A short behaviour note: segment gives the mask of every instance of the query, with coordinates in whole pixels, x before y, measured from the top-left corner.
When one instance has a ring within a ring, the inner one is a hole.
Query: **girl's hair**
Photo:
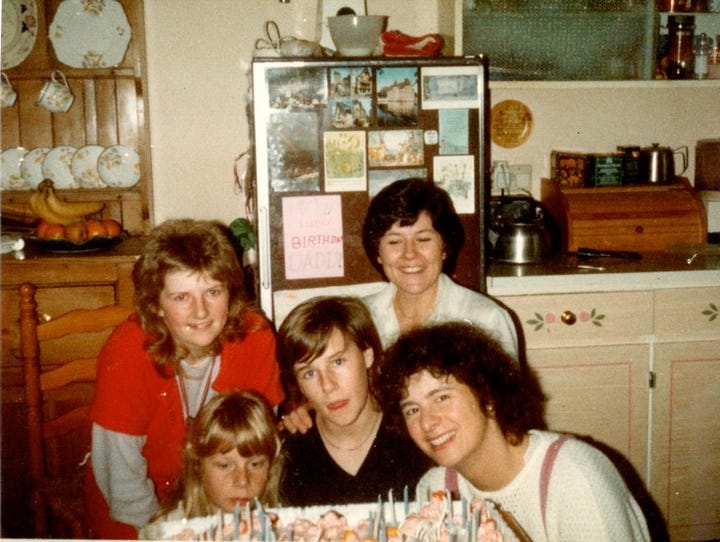
[[[277,353],[282,378],[288,392],[291,404],[296,405],[302,401],[302,394],[297,383],[293,369],[296,364],[309,361],[322,354],[327,345],[333,330],[337,329],[344,335],[345,339],[356,344],[361,351],[371,348],[376,362],[380,359],[382,348],[378,333],[368,310],[360,299],[353,297],[328,296],[312,298],[295,307],[283,321],[278,332]]]
[[[402,227],[416,223],[421,212],[426,211],[431,219],[433,227],[440,235],[443,241],[446,256],[443,262],[443,271],[447,274],[453,274],[457,258],[464,241],[464,232],[462,224],[448,193],[432,181],[419,178],[408,178],[396,181],[382,189],[370,202],[363,226],[362,234],[363,246],[370,261],[375,268],[382,273],[382,266],[378,261],[380,239],[398,221]]]
[[[436,378],[452,376],[459,382],[468,386],[475,395],[484,414],[495,418],[503,434],[509,442],[516,443],[531,429],[545,428],[544,415],[545,396],[535,375],[527,366],[520,367],[505,351],[499,342],[481,329],[471,324],[457,322],[434,325],[417,329],[402,335],[394,345],[389,348],[381,364],[374,364],[372,370],[373,385],[384,411],[393,417],[401,418],[399,404],[406,397],[409,380],[413,375],[426,371]]]
[[[175,344],[173,337],[160,313],[159,296],[164,287],[167,274],[176,271],[187,271],[206,274],[215,280],[222,282],[229,290],[229,314],[225,328],[214,344],[215,353],[219,352],[220,346],[225,340],[235,337],[242,338],[246,332],[244,323],[246,307],[243,272],[236,255],[229,228],[217,221],[175,219],[164,222],[153,229],[142,255],[133,268],[133,279],[135,291],[135,306],[141,325],[150,337],[146,346],[155,363],[161,367],[171,364],[177,365],[188,353]]]
[[[227,453],[235,448],[242,457],[266,455],[270,462],[269,478],[264,491],[259,499],[264,506],[279,506],[279,484],[282,468],[281,443],[272,411],[261,395],[251,391],[234,391],[216,395],[202,408],[188,429],[183,454],[183,464],[180,476],[168,501],[164,503],[161,515],[175,509],[179,502],[183,502],[186,517],[206,516],[217,512],[218,507],[210,501],[203,487],[202,460],[218,453]]]

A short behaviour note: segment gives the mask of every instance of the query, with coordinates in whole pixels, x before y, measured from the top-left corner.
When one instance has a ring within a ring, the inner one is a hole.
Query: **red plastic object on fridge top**
[[[383,54],[387,56],[411,56],[434,57],[439,56],[444,44],[443,38],[437,34],[428,34],[417,37],[407,35],[397,30],[391,30],[383,33],[381,37],[384,45]]]

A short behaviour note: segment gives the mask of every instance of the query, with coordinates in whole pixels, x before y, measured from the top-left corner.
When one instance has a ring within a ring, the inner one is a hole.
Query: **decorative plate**
[[[101,179],[98,170],[97,165],[100,154],[104,151],[104,147],[96,145],[88,145],[77,150],[73,156],[71,162],[71,173],[75,179],[82,188],[103,188],[107,186]]]
[[[99,156],[97,164],[99,173],[102,180],[106,185],[116,188],[128,188],[133,186],[140,180],[140,158],[138,153],[134,149],[121,145],[115,145],[105,149]]]
[[[47,154],[42,165],[42,173],[44,177],[52,180],[56,189],[65,189],[78,188],[79,185],[72,175],[71,168],[71,161],[73,156],[76,151],[76,147],[66,146],[60,146],[51,149]]]
[[[38,19],[37,14],[37,8],[35,0],[2,0],[2,69],[10,69],[22,63],[30,53],[36,40]]]
[[[25,156],[20,167],[21,174],[23,178],[28,185],[30,189],[35,189],[44,179],[42,171],[42,164],[46,156],[51,149],[47,147],[39,147],[29,151]]]
[[[20,146],[15,148],[7,149],[0,153],[0,187],[4,190],[25,190],[30,188],[21,175],[21,165],[25,156],[28,151]]]
[[[59,5],[49,29],[49,36],[59,60],[69,66],[77,68],[105,68],[117,66],[123,60],[132,34],[131,29],[122,6],[117,0],[63,0]]]
[[[532,130],[533,122],[532,113],[526,104],[517,100],[504,100],[492,107],[490,115],[490,129],[492,141],[498,145],[507,148],[511,148],[519,146],[527,140]]]
[[[66,239],[47,239],[30,236],[25,238],[26,243],[32,247],[51,252],[60,253],[67,253],[90,252],[97,251],[113,247],[127,238],[127,234],[123,233],[122,235],[115,237],[94,237],[83,243],[75,243]]]

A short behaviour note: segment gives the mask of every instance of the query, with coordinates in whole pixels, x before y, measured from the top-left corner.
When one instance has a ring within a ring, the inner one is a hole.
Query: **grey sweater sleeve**
[[[135,436],[108,430],[97,424],[92,425],[92,466],[95,480],[107,503],[113,520],[129,524],[139,529],[144,526],[159,507],[153,484],[147,474],[147,463],[141,452],[147,438],[143,436]]]

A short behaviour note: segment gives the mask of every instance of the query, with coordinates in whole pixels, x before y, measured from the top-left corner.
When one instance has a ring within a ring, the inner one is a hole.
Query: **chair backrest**
[[[42,364],[42,342],[77,334],[90,336],[114,327],[124,320],[133,312],[132,308],[116,305],[110,305],[95,309],[74,310],[46,322],[39,323],[34,284],[25,283],[19,286],[20,306],[20,347],[25,394],[28,440],[28,455],[30,463],[31,498],[37,533],[44,533],[46,520],[42,496],[37,491],[49,481],[68,472],[68,456],[75,463],[70,468],[76,468],[79,460],[90,445],[90,425],[88,414],[96,373],[96,357],[73,358],[73,353],[69,352],[62,363]],[[80,458],[67,453],[69,447],[81,451]]]

